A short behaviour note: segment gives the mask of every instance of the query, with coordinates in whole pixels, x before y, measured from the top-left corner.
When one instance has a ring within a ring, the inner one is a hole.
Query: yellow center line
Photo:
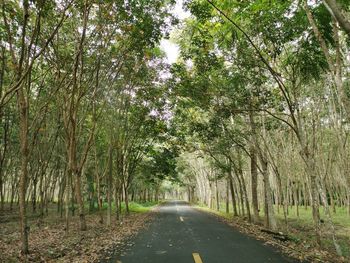
[[[180,221],[184,222],[184,220],[182,216],[180,216]]]
[[[200,253],[192,253],[194,260],[195,263],[203,263],[199,254]]]

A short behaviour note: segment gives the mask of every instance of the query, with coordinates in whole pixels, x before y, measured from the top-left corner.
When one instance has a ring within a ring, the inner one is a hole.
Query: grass
[[[144,202],[140,203],[134,202],[129,202],[129,211],[133,213],[145,213],[149,211],[162,202],[160,201],[157,202],[154,201],[150,202]],[[17,224],[19,219],[18,206],[14,205],[12,210],[9,209],[9,204],[5,203],[5,212],[0,215],[0,224],[6,222],[13,222]],[[29,220],[35,220],[39,218],[40,214],[40,208],[38,203],[36,212],[33,213],[31,203],[28,203],[27,214]],[[49,217],[55,216],[53,217],[58,217],[61,215],[57,211],[57,204],[54,203],[50,203],[48,209]],[[97,205],[91,210],[89,208],[89,204],[87,201],[84,205],[85,213],[87,215],[91,214],[95,214],[98,212]],[[125,214],[126,210],[124,201],[121,205],[122,207],[122,214]],[[108,206],[107,202],[104,202],[102,208],[103,211],[106,211]],[[76,203],[74,206],[76,216],[78,213],[78,206]],[[112,211],[115,212],[115,204],[116,203],[112,202]],[[45,212],[44,218],[47,217]],[[64,210],[63,212],[63,218],[64,216]],[[71,205],[69,208],[71,209]],[[62,208],[65,209],[65,207]],[[70,215],[71,217],[71,212]]]
[[[304,240],[315,243],[314,233],[313,232],[314,224],[312,216],[312,211],[311,207],[307,207],[307,210],[303,207],[299,207],[299,217],[297,216],[296,207],[288,207],[288,213],[287,217],[288,221],[288,226],[289,234],[295,238],[300,240]],[[331,217],[335,228],[335,233],[339,244],[345,257],[350,257],[350,217],[347,208],[343,207],[341,208],[337,207],[336,213],[331,213]],[[330,236],[331,232],[326,221],[325,211],[321,207],[320,212],[321,219],[325,222],[321,224],[323,239],[322,238],[323,247],[329,250],[334,250],[334,246]],[[282,207],[279,212],[278,214],[275,206],[276,217],[280,226],[284,227],[286,229]]]
[[[144,213],[148,212],[158,205],[162,203],[162,201],[148,201],[146,202],[129,202],[129,211],[135,213]],[[121,209],[123,215],[126,211],[125,201],[121,203]],[[103,210],[107,210],[108,206],[108,203],[103,203],[103,207],[102,208]],[[115,202],[112,202],[112,211],[115,211]]]
[[[160,202],[146,202],[142,203],[130,202],[129,204],[129,208],[130,212],[141,213],[149,212],[152,209],[157,206]],[[126,208],[125,207],[125,203],[123,202],[121,206],[122,208],[122,212],[125,212]]]
[[[297,223],[300,225],[313,227],[313,222],[311,206],[306,209],[303,207],[299,207],[299,219],[296,212],[296,206],[287,208],[289,212],[287,216],[289,223]],[[332,216],[332,221],[336,227],[345,228],[347,232],[343,234],[350,236],[350,216],[346,207],[336,208],[336,213],[332,213],[331,218]],[[220,203],[220,208],[218,212],[216,209],[211,209],[206,206],[207,205],[201,204],[196,205],[202,209],[213,212],[226,218],[233,218],[232,205],[230,204],[229,208],[230,212],[228,215],[226,212],[226,208],[225,203]],[[279,209],[279,213],[277,213],[277,208],[275,205],[274,209],[276,218],[282,225],[284,221],[283,208]],[[321,207],[320,212],[321,218],[326,221],[325,211]],[[259,215],[263,216],[263,211],[261,211]]]
[[[307,207],[307,210],[303,207],[299,207],[299,218],[298,218],[295,206],[287,208],[289,212],[287,218],[291,220],[296,220],[300,223],[306,225],[313,225],[312,211],[311,207]],[[335,225],[337,226],[341,226],[346,228],[350,228],[350,217],[348,214],[347,208],[341,207],[343,208],[338,208],[336,209],[336,213],[331,213],[332,220]],[[281,209],[280,207],[280,213],[277,213],[277,209],[275,206],[275,209],[276,217],[281,220],[284,220],[283,211],[282,207]],[[324,209],[321,208],[320,211],[321,219],[326,220]]]
[[[299,207],[299,217],[297,216],[296,207],[289,207],[287,217],[288,221],[288,235],[295,240],[310,242],[310,243],[315,244],[314,226],[311,207],[303,208],[305,207]],[[350,217],[347,208],[343,207],[342,208],[336,207],[336,213],[331,212],[332,221],[335,227],[336,236],[339,244],[341,247],[344,257],[350,258]],[[198,204],[197,207],[205,211],[210,212],[227,219],[233,219],[232,206],[229,206],[230,213],[226,213],[226,207],[225,203],[220,203],[220,207],[219,211],[215,209],[211,209],[202,204]],[[327,223],[322,223],[322,231],[323,235],[322,244],[325,249],[332,251],[334,251],[334,247],[330,235],[330,230],[327,226]],[[279,226],[281,230],[287,231],[287,228],[284,221],[283,209],[281,206],[278,213],[275,205],[275,215]],[[326,222],[326,216],[323,208],[320,208],[320,217]],[[263,221],[264,211],[260,212],[261,221]]]
[[[225,208],[226,207],[221,208],[220,206],[220,210],[212,209],[203,204],[199,204],[195,205],[195,207],[201,210],[215,214],[222,217],[226,219],[232,219],[233,217],[233,213],[226,213]]]

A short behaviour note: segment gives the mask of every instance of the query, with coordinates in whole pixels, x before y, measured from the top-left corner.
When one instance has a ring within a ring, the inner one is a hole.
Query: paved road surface
[[[140,232],[131,242],[135,243],[121,255],[117,255],[109,262],[118,263],[226,263],[255,263],[274,262],[278,263],[289,262],[296,262],[283,256],[271,248],[264,245],[260,242],[249,237],[241,233],[229,226],[219,221],[213,215],[198,211],[190,207],[187,203],[180,201],[172,201],[161,206],[158,216],[147,230]]]

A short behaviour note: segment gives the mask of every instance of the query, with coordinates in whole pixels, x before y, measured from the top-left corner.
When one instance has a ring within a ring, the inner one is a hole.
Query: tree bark
[[[272,231],[276,231],[277,229],[277,225],[274,213],[273,203],[271,189],[269,178],[268,168],[268,164],[266,160],[262,159],[261,158],[261,163],[263,176],[264,182],[265,202],[265,207],[266,227],[272,230]]]
[[[125,203],[126,214],[129,214],[130,212],[129,207],[129,203],[128,190],[128,186],[124,185],[123,189],[124,188],[125,201],[124,199]]]
[[[227,178],[226,183],[226,199],[225,197],[226,205],[226,213],[229,214],[229,181]]]
[[[229,176],[229,180],[231,196],[233,209],[233,214],[234,216],[238,216],[237,205],[235,194],[234,190],[233,181],[231,174],[227,175]]]
[[[259,221],[259,210],[258,203],[257,184],[258,178],[257,161],[257,157],[256,148],[253,143],[251,143],[250,150],[250,154],[251,182],[252,201],[253,211],[253,221],[256,223],[260,222]],[[249,117],[252,135],[252,137],[256,137],[256,125],[254,119],[253,111],[251,110],[249,113]],[[254,142],[257,138],[253,138],[252,141]]]
[[[29,247],[28,243],[29,229],[27,222],[26,205],[25,198],[27,186],[28,168],[28,159],[29,155],[28,142],[28,107],[26,99],[24,93],[22,86],[21,89],[17,91],[18,103],[18,109],[20,113],[20,129],[21,167],[19,197],[20,216],[21,220],[20,222],[21,228],[22,249],[22,253],[27,254],[29,253]]]
[[[112,140],[109,147],[108,170],[107,192],[108,206],[107,211],[107,226],[110,226],[111,224],[112,205],[112,182],[113,164],[113,149]]]
[[[337,2],[336,0],[323,0],[324,3],[327,8],[332,16],[334,17],[339,24],[349,37],[350,37],[350,23],[343,14],[341,8]]]
[[[215,191],[216,195],[215,193],[216,203],[216,210],[219,211],[220,209],[220,204],[219,200],[220,202],[219,198],[218,183],[216,178],[215,180]]]
[[[65,191],[65,230],[68,234],[69,230],[69,206],[71,186],[70,184],[71,180],[71,173],[69,168],[67,168],[66,170],[65,177],[66,175],[65,184],[66,182]]]

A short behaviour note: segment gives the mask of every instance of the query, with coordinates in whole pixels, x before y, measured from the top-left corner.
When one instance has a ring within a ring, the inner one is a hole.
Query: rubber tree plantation
[[[271,245],[295,262],[348,262],[350,258],[350,6],[349,0],[252,0],[248,1],[230,0],[63,0],[2,0],[0,6],[0,262],[117,262],[134,262],[117,258],[119,249],[150,226],[174,200],[183,200],[182,204],[203,214],[211,214],[224,224]],[[198,253],[194,253],[192,262],[207,262]],[[186,222],[186,216],[180,216],[179,224]]]

